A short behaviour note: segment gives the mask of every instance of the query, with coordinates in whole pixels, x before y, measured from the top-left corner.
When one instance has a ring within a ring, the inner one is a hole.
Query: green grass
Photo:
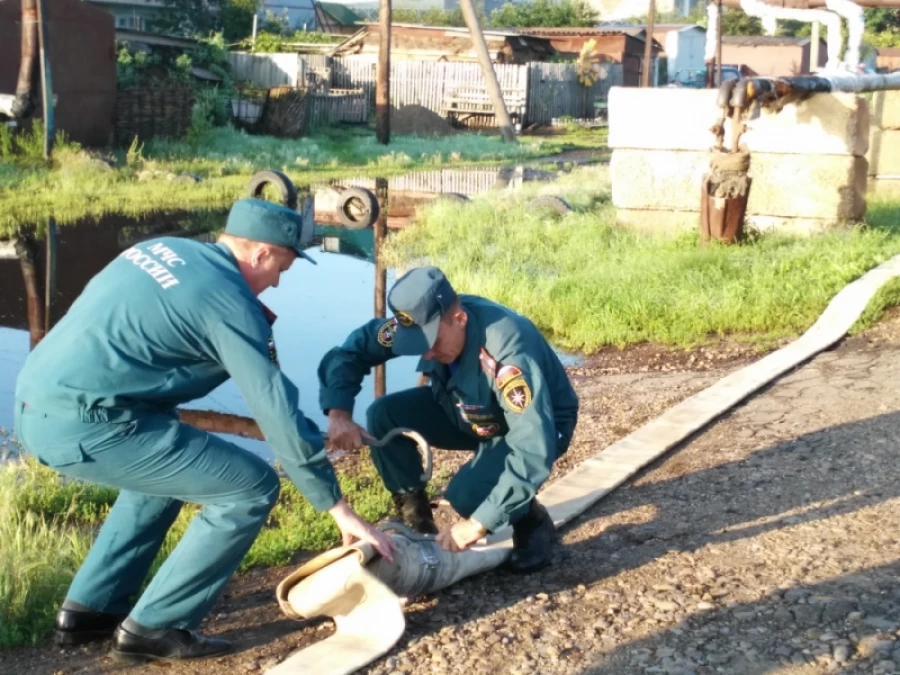
[[[89,550],[93,537],[116,499],[117,491],[110,488],[67,480],[26,455],[21,463],[0,465],[0,648],[39,643],[51,628],[54,615],[75,573]],[[340,544],[339,531],[328,513],[316,513],[289,480],[282,480],[281,495],[265,526],[241,564],[239,573],[255,567],[286,565],[301,551],[317,552]],[[345,498],[364,519],[375,522],[387,514],[390,507],[390,499],[365,452],[359,461],[360,472],[355,476],[341,475],[339,479]],[[198,510],[196,506],[186,505],[169,533],[147,581],[175,546]],[[447,476],[437,475],[433,487],[446,481]]]
[[[581,168],[552,185],[531,186],[520,193],[486,195],[464,206],[435,203],[425,210],[419,224],[392,236],[385,245],[386,263],[400,268],[428,261],[443,268],[459,291],[485,295],[526,314],[562,348],[590,353],[610,344],[619,347],[647,341],[685,347],[723,336],[765,344],[801,333],[811,325],[834,295],[849,282],[900,251],[900,204],[881,200],[870,202],[867,226],[810,237],[771,234],[755,236],[742,245],[699,247],[697,232],[675,237],[645,235],[614,226],[615,212],[609,201],[608,173],[604,167]],[[576,211],[562,219],[526,208],[527,200],[539,193],[564,194]],[[873,321],[884,307],[896,302],[900,291],[895,286],[882,292],[861,324]]]
[[[285,171],[298,186],[361,175],[388,177],[419,169],[496,165],[531,160],[572,147],[603,147],[606,131],[590,132],[582,130],[558,136],[531,137],[519,144],[503,143],[497,135],[464,134],[435,139],[394,134],[389,147],[378,145],[372,132],[366,129],[329,129],[307,138],[289,139],[249,135],[230,128],[218,128],[195,141],[157,141],[119,151],[115,170],[91,159],[72,144],[62,144],[55,152],[52,169],[32,156],[17,160],[0,160],[0,237],[7,236],[17,224],[39,224],[54,216],[58,224],[69,224],[86,217],[97,217],[113,212],[133,216],[154,212],[226,207],[243,193],[250,175],[265,168]],[[200,184],[174,182],[169,179],[180,174],[193,174],[203,179]]]

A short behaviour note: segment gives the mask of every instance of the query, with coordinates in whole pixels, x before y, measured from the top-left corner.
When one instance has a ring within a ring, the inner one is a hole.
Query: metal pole
[[[387,233],[388,191],[388,181],[383,178],[376,178],[376,194],[379,206],[379,216],[374,225],[375,275],[374,317],[382,318],[386,317],[386,269],[381,263],[380,249]],[[386,392],[386,375],[384,363],[374,368],[375,383],[374,381],[375,399],[384,396]]]
[[[650,86],[650,72],[652,68],[651,60],[652,56],[653,31],[655,22],[655,0],[649,0],[648,16],[646,25],[645,48],[642,75],[642,87],[646,87]]]
[[[56,291],[57,243],[57,230],[54,219],[50,218],[47,225],[45,248],[45,283],[44,328],[45,334],[49,332],[52,326],[51,321],[51,304]]]
[[[54,134],[54,101],[52,84],[48,30],[47,26],[48,16],[46,6],[46,0],[38,0],[38,28],[40,40],[40,50],[44,120],[44,159],[51,159]]]
[[[390,143],[390,62],[392,9],[391,0],[379,0],[379,43],[378,64],[376,82],[376,97],[375,116],[376,136],[378,143],[386,145]]]
[[[722,4],[722,0],[718,0],[717,29],[717,43],[716,64],[717,68],[716,79],[716,87],[720,87],[722,82],[722,13],[723,9]]]
[[[487,92],[491,99],[494,109],[496,119],[504,140],[510,142],[516,142],[516,134],[511,122],[497,77],[488,50],[486,42],[471,0],[460,0],[460,6],[466,23],[484,76]]]
[[[254,13],[252,27],[252,34],[251,51],[255,51],[257,35],[258,25],[258,14]]]

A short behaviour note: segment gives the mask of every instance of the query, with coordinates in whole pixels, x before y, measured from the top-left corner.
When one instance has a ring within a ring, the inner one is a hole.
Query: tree
[[[900,12],[894,9],[865,9],[865,16],[866,27],[865,32],[865,41],[876,47],[883,47],[900,46]]]
[[[595,26],[599,19],[599,15],[596,9],[584,0],[531,0],[517,4],[507,3],[492,12],[490,16],[489,25],[495,28],[534,27],[562,27]]]
[[[162,6],[156,16],[148,22],[150,30],[168,35],[192,36],[197,35],[207,35],[219,28],[218,10],[222,8],[223,0],[162,0]]]
[[[222,7],[221,16],[221,26],[225,41],[229,43],[237,42],[252,35],[253,18],[260,8],[262,0],[227,0]]]

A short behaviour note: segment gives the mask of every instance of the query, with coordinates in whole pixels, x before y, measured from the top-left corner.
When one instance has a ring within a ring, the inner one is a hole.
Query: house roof
[[[625,30],[616,28],[604,27],[525,27],[508,30],[524,35],[545,36],[549,37],[562,36],[610,36],[626,34],[631,35],[636,32],[642,32],[642,30],[636,31],[630,28]]]
[[[117,42],[143,43],[148,45],[177,47],[188,48],[197,47],[198,41],[190,38],[176,37],[169,36],[128,29],[116,28],[115,33]]]
[[[680,32],[688,30],[697,29],[705,33],[706,31],[703,27],[696,24],[655,24],[653,30],[654,36],[658,33]]]
[[[316,2],[317,6],[324,12],[330,16],[336,23],[342,26],[353,26],[361,23],[361,18],[348,7],[342,4],[330,2]]]
[[[470,51],[472,47],[468,27],[439,27],[414,24],[392,23],[391,48],[396,50],[413,49],[443,50],[450,54]],[[546,37],[499,30],[484,30],[483,35],[490,44],[505,43],[514,51],[525,49],[533,52],[551,55],[556,52]],[[361,22],[361,29],[333,48],[331,55],[345,54],[358,52],[372,35],[378,35],[379,25],[374,22]]]
[[[737,46],[751,46],[755,47],[770,46],[801,46],[807,44],[811,41],[810,37],[765,36],[764,36],[722,36],[722,43]]]

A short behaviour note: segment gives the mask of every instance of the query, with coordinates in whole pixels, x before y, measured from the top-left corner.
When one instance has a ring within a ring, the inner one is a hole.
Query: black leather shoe
[[[427,495],[423,488],[412,492],[391,495],[399,518],[412,528],[416,532],[428,534],[437,534],[438,531]]]
[[[555,528],[548,512],[537,500],[533,499],[525,516],[513,525],[513,539],[514,547],[507,566],[512,571],[516,573],[530,573],[538,570],[549,564],[550,559],[552,538]]]
[[[57,645],[64,646],[78,645],[95,640],[110,637],[118,625],[125,619],[126,615],[64,609],[60,609],[56,614],[54,639]]]
[[[116,630],[113,637],[113,647],[110,655],[118,661],[128,663],[143,663],[154,660],[177,660],[209,658],[219,656],[231,651],[233,645],[225,640],[206,637],[196,632],[175,628],[156,631],[157,637],[142,637],[129,632],[120,626]]]

